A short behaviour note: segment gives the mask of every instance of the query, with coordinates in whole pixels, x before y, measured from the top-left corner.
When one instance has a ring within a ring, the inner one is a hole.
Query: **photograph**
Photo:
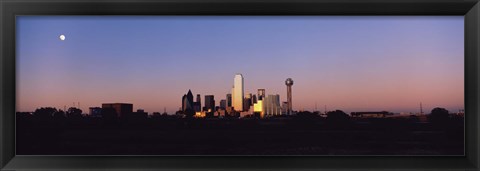
[[[118,155],[178,156],[465,156],[465,17],[460,15],[426,16],[206,16],[172,15],[142,16],[56,15],[16,15],[15,36],[15,155],[69,155],[109,156]]]

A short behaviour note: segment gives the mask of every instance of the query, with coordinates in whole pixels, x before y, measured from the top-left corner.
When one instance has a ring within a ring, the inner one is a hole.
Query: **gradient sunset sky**
[[[181,98],[190,88],[195,95],[201,94],[204,106],[204,95],[215,95],[216,106],[231,90],[235,73],[243,73],[246,93],[256,93],[259,88],[266,88],[266,94],[279,94],[281,101],[286,101],[286,77],[294,79],[293,91],[293,110],[313,110],[316,103],[322,112],[325,104],[328,110],[340,109],[347,112],[364,111],[419,112],[419,102],[423,103],[424,111],[428,112],[434,107],[443,107],[453,112],[464,109],[464,16],[17,16],[16,48],[17,70],[17,111],[33,111],[37,108],[50,106],[62,109],[80,101],[81,110],[88,113],[88,107],[100,107],[102,103],[121,102],[134,104],[134,110],[141,108],[148,112],[163,112],[164,106],[170,114],[181,108]],[[62,33],[67,37],[63,42],[58,38]]]

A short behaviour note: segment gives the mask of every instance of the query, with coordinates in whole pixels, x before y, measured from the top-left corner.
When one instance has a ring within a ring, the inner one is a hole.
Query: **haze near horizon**
[[[419,103],[423,103],[424,111],[428,112],[435,107],[443,107],[454,113],[464,108],[464,25],[463,16],[172,16],[20,16],[16,18],[17,111],[32,111],[40,107],[55,107],[61,109],[72,106],[73,102],[79,102],[83,111],[88,113],[88,107],[101,107],[102,103],[122,102],[134,104],[134,110],[143,109],[147,112],[163,112],[165,107],[168,113],[173,113],[181,107],[181,98],[190,88],[194,94],[201,94],[203,104],[205,95],[215,95],[216,106],[231,90],[235,73],[243,73],[245,84],[245,92],[254,94],[261,88],[266,89],[266,94],[279,94],[281,101],[286,101],[285,79],[291,78],[295,81],[292,89],[294,110],[314,110],[316,103],[321,112],[326,104],[328,110],[340,109],[347,112],[364,111],[419,112]],[[64,34],[63,40],[58,38]]]

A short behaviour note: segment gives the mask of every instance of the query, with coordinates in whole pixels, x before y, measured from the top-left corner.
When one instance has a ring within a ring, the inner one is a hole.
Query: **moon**
[[[65,34],[64,36],[63,34],[59,36],[59,39],[62,41],[64,41],[66,37],[65,38]]]

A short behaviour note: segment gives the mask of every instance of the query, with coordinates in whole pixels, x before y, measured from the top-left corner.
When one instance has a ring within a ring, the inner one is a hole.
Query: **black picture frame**
[[[5,170],[19,170],[42,169],[46,170],[91,169],[126,169],[137,170],[148,169],[181,170],[185,169],[230,170],[279,169],[296,170],[301,169],[324,170],[380,169],[385,170],[402,169],[423,170],[427,169],[438,170],[478,170],[480,166],[479,129],[480,131],[478,85],[479,77],[480,5],[478,0],[227,0],[96,0],[0,0],[1,41],[0,48],[1,55],[0,86],[0,169]],[[20,15],[463,15],[465,19],[465,129],[466,138],[465,156],[395,156],[341,156],[303,157],[299,156],[253,157],[191,156],[52,156],[15,156],[15,17]]]

